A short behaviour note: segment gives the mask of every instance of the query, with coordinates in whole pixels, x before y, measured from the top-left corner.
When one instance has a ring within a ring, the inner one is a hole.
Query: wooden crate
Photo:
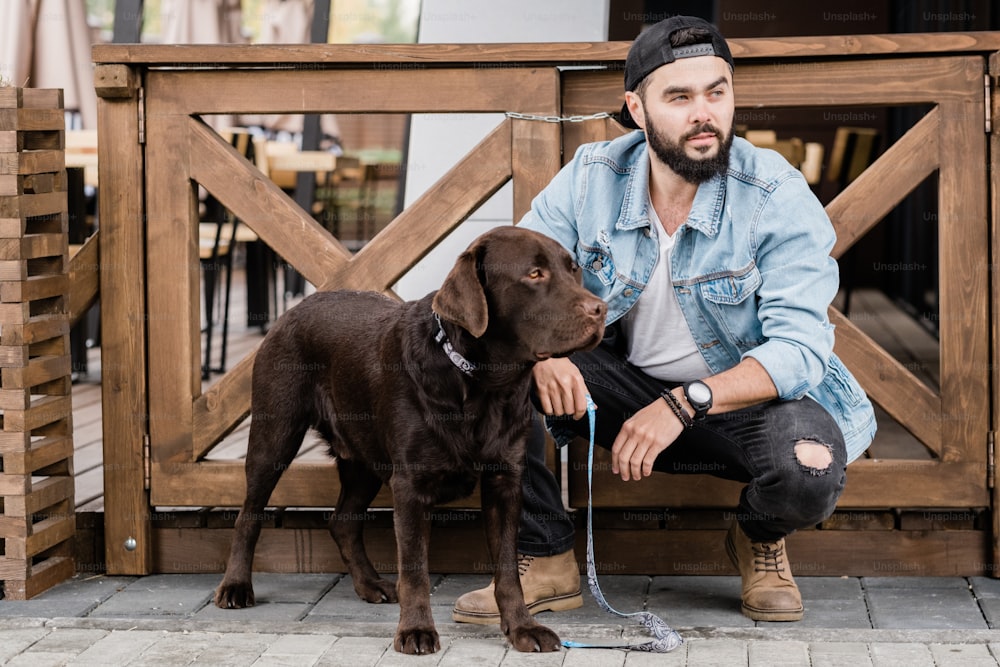
[[[68,301],[68,221],[64,156],[64,119],[62,90],[21,89],[0,87],[0,510],[0,575],[6,599],[26,600],[74,574],[74,540],[75,527]]]

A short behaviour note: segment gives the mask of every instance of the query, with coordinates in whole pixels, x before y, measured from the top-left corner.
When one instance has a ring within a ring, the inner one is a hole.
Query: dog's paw
[[[359,582],[355,587],[356,592],[361,599],[367,602],[376,604],[383,603],[397,603],[398,599],[395,582],[380,578]]]
[[[420,655],[434,653],[440,650],[439,636],[434,627],[428,628],[401,628],[397,630],[394,640],[394,648],[397,652],[414,655]]]
[[[248,583],[227,584],[223,583],[218,588],[215,593],[214,602],[217,607],[225,609],[237,609],[255,606],[255,598],[252,585]]]
[[[536,623],[514,627],[508,630],[506,634],[509,641],[516,650],[523,652],[548,652],[559,651],[561,644],[559,637],[551,629]]]

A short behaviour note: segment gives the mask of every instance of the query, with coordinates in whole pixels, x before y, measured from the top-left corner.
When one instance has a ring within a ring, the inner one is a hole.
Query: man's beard
[[[647,140],[655,155],[667,166],[689,183],[700,184],[716,176],[725,174],[729,164],[729,156],[734,134],[732,127],[725,137],[715,126],[709,123],[704,123],[684,134],[679,143],[673,142],[657,130],[650,117],[646,114],[645,123]],[[684,144],[691,137],[707,132],[714,133],[719,139],[719,148],[714,156],[702,158],[691,158],[685,153]]]

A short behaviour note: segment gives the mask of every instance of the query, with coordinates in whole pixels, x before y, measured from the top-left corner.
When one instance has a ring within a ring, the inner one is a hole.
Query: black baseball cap
[[[635,40],[629,50],[625,65],[625,91],[633,91],[646,76],[661,66],[683,58],[712,55],[722,58],[729,64],[730,69],[734,70],[734,61],[726,41],[715,26],[702,18],[689,16],[675,16],[664,20],[644,30]],[[688,28],[698,28],[707,31],[709,41],[675,48],[671,46],[670,37],[674,32]],[[627,105],[623,105],[619,120],[622,125],[635,129],[639,128],[627,110]]]

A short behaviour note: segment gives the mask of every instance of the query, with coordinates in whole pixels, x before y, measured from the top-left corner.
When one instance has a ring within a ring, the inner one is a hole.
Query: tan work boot
[[[753,542],[734,520],[725,541],[727,554],[740,573],[742,580],[742,613],[753,620],[762,621],[799,621],[803,615],[801,595],[792,575],[785,552],[784,539],[773,542]]]
[[[574,554],[571,550],[558,555],[549,557],[537,557],[518,554],[518,565],[520,581],[528,610],[532,615],[542,611],[563,611],[581,607],[583,603],[580,587],[580,575]],[[456,600],[452,616],[454,621],[486,625],[500,623],[500,614],[495,598],[495,581],[484,588],[463,594]]]

